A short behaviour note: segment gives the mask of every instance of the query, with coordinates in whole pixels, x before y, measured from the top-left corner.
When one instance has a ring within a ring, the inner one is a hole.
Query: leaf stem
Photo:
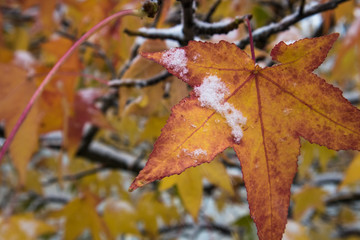
[[[249,40],[251,49],[251,52],[252,58],[255,64],[255,57],[254,44],[252,34],[252,30],[250,22],[251,16],[252,15],[248,15],[245,19],[246,23],[248,27],[249,36]]]
[[[6,139],[0,153],[0,163],[3,158],[15,136],[35,102],[42,92],[45,87],[50,81],[59,68],[84,41],[98,30],[107,24],[112,20],[123,16],[130,15],[137,16],[141,16],[144,14],[140,11],[130,9],[132,10],[123,10],[116,13],[106,18],[98,23],[93,27],[74,43],[71,47],[59,60],[50,71],[42,82],[38,87],[20,116],[14,127],[11,131],[9,135]]]

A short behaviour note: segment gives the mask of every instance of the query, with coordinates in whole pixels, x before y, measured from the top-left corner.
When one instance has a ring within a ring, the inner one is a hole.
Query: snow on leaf
[[[186,67],[187,63],[187,59],[185,53],[186,52],[182,49],[176,49],[174,48],[164,53],[161,59],[161,63],[164,64],[168,63],[168,67],[179,73],[180,77],[184,78],[187,73],[188,73],[188,69]]]
[[[203,82],[211,76],[216,76],[226,88],[217,91],[224,100],[221,104],[229,104],[244,117],[242,122],[237,118],[236,123],[242,128],[243,136],[240,142],[234,139],[233,126],[229,124],[226,116],[209,104],[203,104],[200,99],[199,90],[195,90],[172,109],[172,113],[156,143],[145,167],[136,178],[129,189],[133,190],[147,183],[175,174],[179,174],[187,168],[212,161],[216,155],[229,147],[233,147],[241,163],[251,215],[257,227],[259,239],[276,240],[281,238],[286,224],[290,197],[290,187],[297,169],[297,158],[300,146],[300,136],[311,142],[336,150],[345,149],[353,149],[360,150],[360,111],[343,98],[342,92],[312,73],[324,60],[328,52],[338,37],[338,33],[329,35],[317,38],[300,40],[290,45],[281,42],[275,46],[271,53],[273,60],[280,63],[274,66],[265,68],[257,67],[248,55],[233,44],[223,41],[216,44],[191,41],[189,45],[172,51],[180,51],[187,64],[182,63],[182,67],[174,67],[174,63],[163,61],[163,57],[167,56],[167,52],[143,53],[143,56],[161,64],[170,72],[196,89],[201,89]],[[195,158],[181,150],[192,152],[200,148],[208,153]]]
[[[229,92],[225,85],[217,76],[212,75],[205,78],[202,84],[198,87],[194,88],[195,93],[199,96],[198,100],[200,101],[202,107],[207,107],[211,108],[215,110],[223,116],[227,121],[229,125],[232,129],[232,134],[235,139],[235,141],[239,143],[243,135],[243,132],[240,125],[245,125],[246,119],[239,110],[236,109],[231,103],[225,102],[224,95],[229,93]]]

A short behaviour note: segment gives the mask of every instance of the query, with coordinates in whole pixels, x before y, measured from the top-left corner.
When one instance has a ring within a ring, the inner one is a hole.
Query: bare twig
[[[95,174],[101,171],[106,170],[107,170],[105,167],[101,166],[102,167],[98,167],[91,169],[79,172],[75,174],[71,175],[66,175],[62,177],[62,180],[65,181],[75,181],[83,178],[90,175]],[[58,177],[53,177],[55,178],[51,178],[43,182],[42,185],[46,186],[51,184],[56,183],[60,180]]]
[[[202,230],[213,231],[218,232],[224,235],[229,236],[232,234],[232,230],[227,226],[222,225],[215,223],[206,223],[208,224],[197,225],[191,224],[175,225],[177,226],[164,227],[160,229],[159,230],[159,234],[167,234],[171,232],[176,232],[187,229],[198,229],[204,231]]]
[[[137,31],[134,31],[126,29],[123,31],[127,34],[131,36],[140,36],[145,38],[154,39],[169,39],[174,40],[180,42],[184,39],[183,35],[181,31],[182,27],[181,25],[177,25],[177,26],[170,28],[166,29],[146,28],[141,28]]]
[[[286,17],[279,22],[270,24],[270,25],[259,28],[253,32],[253,36],[254,42],[262,42],[267,41],[268,38],[273,34],[283,31],[287,29],[292,25],[298,22],[303,19],[316,14],[322,12],[336,8],[340,4],[349,0],[332,0],[334,1],[327,2],[323,4],[319,4],[314,6],[305,6],[302,16],[297,12],[290,15]],[[249,43],[249,37],[247,37],[241,40],[240,40],[237,46],[242,49]]]
[[[115,88],[124,87],[136,87],[141,88],[151,86],[156,84],[166,79],[172,75],[166,71],[167,70],[163,71],[159,74],[155,76],[148,79],[138,79],[134,80],[130,79],[131,80],[124,79],[116,80],[118,79],[111,80],[108,85],[111,87],[117,87]]]
[[[187,45],[188,41],[193,40],[195,36],[194,27],[194,17],[193,0],[180,0],[182,7],[182,32],[184,37],[180,43],[180,44],[184,46]]]
[[[244,22],[244,19],[249,16],[247,14],[246,16],[240,17],[236,17],[234,20],[224,21],[213,23],[209,23],[199,20],[195,18],[194,21],[196,37],[197,36],[204,34],[214,35],[215,34],[225,34],[235,29],[237,29],[240,24]]]
[[[207,14],[206,15],[204,19],[204,22],[206,22],[210,23],[211,21],[212,15],[213,15],[220,4],[222,0],[217,0],[211,7]]]
[[[301,16],[303,13],[305,5],[305,0],[301,0],[301,2],[299,8],[299,13],[297,13]]]
[[[99,57],[99,58],[103,59],[110,72],[112,76],[112,78],[115,78],[116,76],[116,72],[114,67],[111,61],[104,52],[99,45],[92,43],[88,41],[85,41],[82,45],[89,47],[95,50],[95,56]],[[64,37],[69,39],[75,42],[77,39],[74,35],[61,31],[57,31],[57,33]]]

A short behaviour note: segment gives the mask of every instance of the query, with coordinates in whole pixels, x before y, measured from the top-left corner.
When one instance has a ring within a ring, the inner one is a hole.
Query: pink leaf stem
[[[74,43],[71,47],[61,58],[53,67],[39,86],[29,101],[27,105],[16,123],[14,127],[5,141],[0,153],[0,163],[8,149],[16,134],[35,102],[42,92],[45,86],[49,83],[51,79],[60,67],[83,42],[94,33],[101,28],[107,24],[112,20],[126,15],[133,15],[135,16],[140,14],[137,10],[123,10],[116,13],[106,18],[97,24],[93,27]]]

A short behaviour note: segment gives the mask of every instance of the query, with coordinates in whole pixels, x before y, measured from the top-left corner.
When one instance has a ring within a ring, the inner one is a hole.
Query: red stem
[[[252,30],[249,17],[247,17],[245,18],[248,28],[249,36],[249,40],[251,49],[251,53],[253,61],[255,62],[255,56],[254,45],[252,33]]]
[[[42,92],[45,86],[49,83],[51,79],[60,67],[83,42],[95,32],[107,24],[112,20],[126,15],[139,15],[138,11],[134,10],[123,10],[112,15],[103,20],[97,24],[93,27],[74,43],[71,47],[59,60],[50,71],[43,81],[39,86],[29,101],[15,125],[14,127],[5,141],[4,145],[2,147],[0,154],[0,163],[8,149],[16,134],[35,102]]]

